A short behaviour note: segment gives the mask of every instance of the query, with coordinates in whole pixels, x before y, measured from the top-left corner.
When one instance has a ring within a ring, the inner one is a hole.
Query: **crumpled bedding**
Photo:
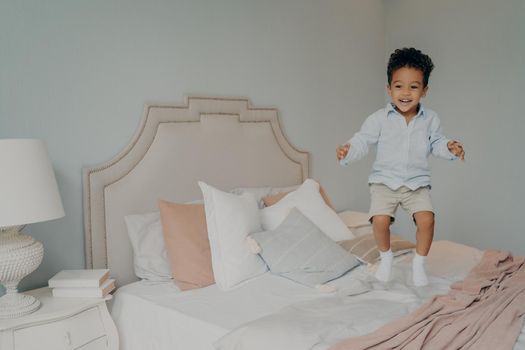
[[[480,261],[463,281],[453,283],[449,294],[436,296],[409,315],[390,323],[370,334],[344,340],[331,347],[330,350],[390,349],[416,350],[421,349],[474,349],[478,350],[513,349],[515,342],[521,331],[525,314],[525,257],[514,258],[510,252],[486,251]]]
[[[481,251],[477,257],[473,252],[470,260],[454,253],[464,253],[464,247],[448,241],[445,248],[433,257],[429,255],[428,266],[430,285],[426,287],[413,287],[411,280],[411,265],[412,254],[396,259],[393,269],[393,281],[386,284],[378,282],[372,277],[375,266],[362,266],[358,272],[352,273],[357,283],[367,287],[368,291],[357,294],[347,293],[336,293],[332,296],[316,300],[311,300],[293,304],[283,308],[279,312],[245,323],[219,339],[214,345],[218,350],[308,350],[325,350],[348,338],[366,335],[391,322],[409,314],[436,295],[447,294],[453,282],[464,278],[476,263],[480,261]],[[514,349],[525,349],[525,333],[522,328],[520,340]],[[443,263],[445,256],[449,261]],[[343,349],[354,349],[352,346]]]

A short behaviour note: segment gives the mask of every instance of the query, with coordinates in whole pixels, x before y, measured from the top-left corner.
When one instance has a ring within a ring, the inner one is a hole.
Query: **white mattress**
[[[278,311],[291,304],[309,300],[330,297],[335,295],[300,285],[287,279],[267,273],[259,277],[247,282],[233,290],[225,292],[219,290],[216,285],[200,289],[182,292],[171,282],[156,283],[140,281],[119,288],[114,297],[111,312],[119,331],[121,350],[141,350],[146,349],[171,350],[188,349],[203,350],[214,349],[213,343],[223,336],[245,323]],[[374,266],[361,266],[332,283],[336,286],[338,295],[356,294],[372,288],[375,292],[349,298],[367,298],[380,293],[411,307],[401,312],[409,312],[434,294],[446,293],[452,281],[463,279],[470,269],[480,260],[481,253],[478,249],[447,241],[435,241],[427,261],[427,270],[430,277],[430,286],[422,288],[412,287],[410,271],[411,254],[396,258],[393,271],[393,281],[386,285],[374,281],[369,272]],[[525,349],[525,335],[523,331],[516,348]],[[368,327],[376,327],[385,321],[379,320]]]

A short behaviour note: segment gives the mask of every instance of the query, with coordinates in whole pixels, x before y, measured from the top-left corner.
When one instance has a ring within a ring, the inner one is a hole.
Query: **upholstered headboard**
[[[236,187],[257,187],[264,186],[279,187],[299,184],[308,177],[308,153],[297,150],[286,139],[280,127],[277,110],[273,108],[254,108],[246,98],[223,98],[187,97],[185,105],[175,106],[146,105],[142,121],[130,143],[111,160],[83,170],[84,202],[84,225],[87,268],[109,268],[120,286],[136,280],[133,270],[132,251],[124,220],[125,215],[156,211],[159,198],[182,203],[203,198],[196,182],[201,180],[226,191]]]

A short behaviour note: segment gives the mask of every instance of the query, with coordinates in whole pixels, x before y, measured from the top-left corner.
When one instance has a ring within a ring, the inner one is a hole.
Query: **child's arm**
[[[432,121],[431,128],[430,143],[432,155],[450,160],[454,160],[459,158],[463,160],[465,153],[462,146],[460,142],[449,139],[443,135],[439,119],[436,115]]]
[[[338,159],[341,165],[345,166],[352,162],[362,159],[362,158],[368,154],[369,146],[378,142],[380,131],[380,122],[379,120],[381,113],[374,113],[367,118],[363,124],[359,132],[358,132],[344,145],[338,147]],[[341,160],[339,157],[339,150],[343,150],[347,147],[346,154]]]

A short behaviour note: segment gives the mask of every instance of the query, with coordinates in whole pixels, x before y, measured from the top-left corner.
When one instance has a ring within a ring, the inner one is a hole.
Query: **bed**
[[[279,188],[299,185],[309,177],[308,153],[297,149],[288,142],[280,126],[277,109],[273,108],[256,108],[245,98],[188,97],[183,105],[146,105],[139,128],[128,145],[111,160],[83,171],[86,268],[109,268],[119,287],[113,298],[111,311],[119,332],[121,348],[126,350],[143,349],[311,349],[322,350],[344,338],[368,333],[389,321],[405,315],[436,294],[447,292],[451,283],[465,277],[471,268],[479,262],[482,252],[475,248],[447,241],[435,241],[427,263],[431,285],[423,288],[412,287],[408,275],[411,253],[395,257],[392,283],[385,285],[375,281],[369,273],[375,266],[363,264],[329,283],[332,289],[322,290],[305,286],[268,272],[246,281],[231,290],[223,291],[216,284],[183,292],[170,280],[151,281],[138,279],[133,268],[133,252],[124,217],[128,215],[158,211],[158,199],[182,203],[191,202],[203,198],[196,181],[204,181],[226,191],[236,188]],[[514,349],[525,349],[525,334],[523,329]]]

